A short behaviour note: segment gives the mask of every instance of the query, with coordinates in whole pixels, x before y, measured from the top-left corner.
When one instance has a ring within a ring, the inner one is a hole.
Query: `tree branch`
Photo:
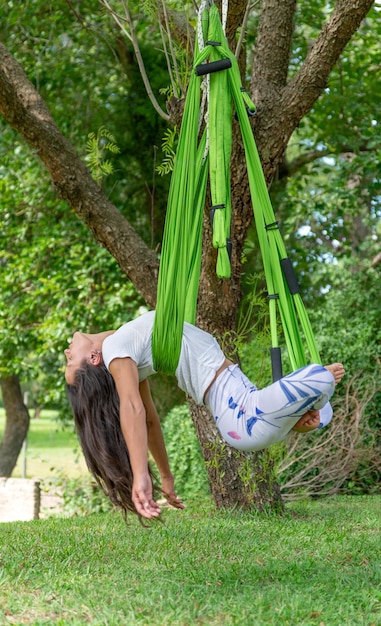
[[[275,98],[279,99],[287,80],[291,47],[291,43],[294,26],[293,22],[296,6],[296,0],[281,0],[277,2],[273,0],[264,0],[262,3],[257,35],[255,60],[253,64],[251,85],[253,96],[259,112],[263,101],[267,108]]]
[[[5,47],[0,42],[0,113],[8,124],[21,134],[29,145],[42,160],[50,174],[52,182],[59,196],[67,202],[94,234],[97,240],[107,248],[150,306],[154,306],[156,299],[156,287],[158,267],[158,260],[153,251],[149,249],[118,210],[108,199],[92,178],[90,173],[75,150],[60,132],[44,102],[19,65]]]
[[[235,58],[239,59],[243,42],[245,36],[247,24],[250,12],[259,2],[261,0],[255,0],[253,3],[252,0],[248,0],[245,11],[241,27],[241,30],[235,51]]]
[[[362,154],[370,152],[375,152],[381,148],[381,146],[377,144],[369,146],[366,141],[364,144],[356,147],[356,149],[348,144],[337,145],[334,150],[329,148],[321,149],[314,149],[303,153],[290,161],[283,160],[280,164],[278,172],[278,178],[290,177],[299,171],[302,167],[319,159],[332,155],[336,158],[357,154]]]
[[[287,116],[295,129],[303,117],[311,108],[328,84],[328,77],[348,42],[356,31],[374,3],[374,0],[338,0],[328,22],[324,25],[318,37],[309,52],[305,61],[300,69],[284,90],[282,98],[282,105]]]
[[[287,177],[292,177],[296,173],[303,167],[308,164],[313,162],[318,159],[321,159],[332,154],[332,150],[328,149],[322,150],[314,149],[301,154],[295,158],[290,161],[284,159],[280,164],[278,172],[278,178],[281,179]]]
[[[172,38],[170,28],[167,8],[164,0],[162,0],[162,7],[164,18],[165,25],[165,29],[160,22],[160,26],[162,34],[162,39],[167,62],[168,69],[170,76],[174,94],[177,98],[177,91],[175,81],[173,80],[171,63],[166,49],[166,45],[165,41],[164,32],[165,32],[167,36],[170,49],[170,53],[176,77],[178,87],[183,98],[185,95],[185,91],[180,75],[176,57]]]
[[[127,3],[123,0],[123,4],[125,12],[125,19],[121,16],[112,8],[107,0],[98,0],[108,11],[120,29],[132,43],[142,79],[148,96],[154,108],[161,118],[168,122],[170,121],[170,117],[160,106],[154,94],[147,74],[137,38],[129,9]],[[126,21],[129,27],[129,32],[123,23]]]
[[[257,145],[261,156],[266,179],[271,180],[282,157],[291,135],[303,117],[308,112],[327,86],[329,74],[346,46],[373,5],[374,0],[338,0],[332,13],[309,52],[303,65],[290,82],[282,87],[284,76],[284,61],[273,59],[281,52],[275,41],[281,36],[267,31],[267,39],[263,39],[263,45],[257,40],[257,60],[255,67],[261,66],[259,70],[253,69],[253,89],[258,112],[254,122]],[[279,0],[276,8],[273,0],[264,0],[263,10],[268,10],[269,14],[263,17],[261,37],[265,37],[266,25],[271,15],[284,13],[284,0]],[[290,20],[292,0],[287,0]],[[285,50],[286,35],[284,35],[283,46]],[[290,32],[290,23],[285,34]],[[274,42],[274,48],[269,42]],[[268,49],[264,51],[265,43]]]

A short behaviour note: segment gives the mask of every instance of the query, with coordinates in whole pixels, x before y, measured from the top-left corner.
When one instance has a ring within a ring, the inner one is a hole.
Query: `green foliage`
[[[75,329],[100,330],[120,324],[133,316],[142,303],[111,256],[95,242],[91,234],[62,202],[57,201],[46,173],[21,139],[7,126],[1,123],[0,216],[3,227],[0,234],[1,299],[0,314],[0,365],[2,374],[17,373],[26,381],[32,380],[39,405],[62,403],[63,381],[62,373],[63,353],[67,340]],[[129,207],[123,194],[117,194],[116,177],[129,176],[121,159],[126,150],[126,142],[138,160],[141,150],[132,147],[125,131],[130,125],[137,126],[126,107],[127,90],[124,77],[112,52],[112,39],[107,42],[107,25],[101,12],[85,0],[77,10],[77,16],[83,9],[88,29],[83,29],[65,2],[28,2],[24,3],[21,17],[17,3],[8,3],[3,8],[1,26],[2,40],[20,62],[45,99],[59,127],[82,152],[90,129],[99,128],[97,135],[92,141],[92,154],[99,174],[105,160],[101,153],[95,158],[97,147],[112,153],[114,173],[107,164],[104,172],[110,174],[104,182],[105,190],[117,204]],[[119,153],[116,149],[114,136],[118,136]],[[135,161],[132,168],[135,173],[140,169]],[[139,225],[148,222],[139,217]],[[107,132],[103,127],[107,118]]]
[[[162,150],[164,157],[161,164],[156,167],[156,171],[162,176],[166,175],[172,172],[174,165],[174,161],[176,153],[175,147],[175,143],[177,136],[177,128],[167,129],[164,135],[162,146]]]
[[[0,366],[2,374],[17,373],[30,386],[32,380],[36,402],[42,406],[60,406],[62,416],[68,417],[69,413],[65,400],[62,367],[64,363],[63,350],[74,329],[87,329],[91,332],[117,326],[131,318],[142,303],[129,282],[106,250],[99,247],[90,233],[63,202],[57,201],[46,173],[26,146],[9,127],[1,123],[0,216],[3,227],[0,234],[1,297],[0,301]],[[100,129],[92,142],[94,160],[99,174],[105,158],[96,149],[105,149],[113,155],[114,174],[108,165],[104,171],[111,174],[103,182],[106,191],[118,205],[125,205],[125,196],[116,194],[115,178],[126,168],[120,161],[122,151],[126,151],[125,120],[131,122],[125,106],[127,90],[106,40],[93,35],[104,23],[101,15],[93,12],[90,3],[81,3],[90,29],[84,31],[64,2],[52,3],[26,2],[23,7],[29,23],[24,29],[16,4],[8,3],[4,11],[1,27],[4,42],[19,60],[46,100],[59,127],[81,151],[85,143],[85,138],[93,127]],[[114,136],[118,136],[120,152],[116,150]],[[105,130],[103,120],[111,121]],[[138,157],[141,152],[137,148],[133,153]]]
[[[209,457],[206,462],[206,466],[213,476],[219,490],[223,490],[223,481],[225,474],[222,464],[228,447],[225,441],[214,440],[214,441],[206,443],[205,446],[207,448]]]
[[[56,514],[72,517],[78,515],[86,515],[98,513],[106,513],[113,509],[111,502],[105,495],[96,482],[88,474],[80,477],[68,477],[64,471],[60,471],[56,477],[52,479],[42,481],[42,489],[54,494],[58,496],[62,501],[62,511]]]
[[[263,276],[258,273],[245,275],[244,284],[245,295],[241,302],[237,325],[236,347],[243,369],[248,377],[258,386],[264,386],[271,382],[271,365],[269,355],[269,350],[271,345],[267,293],[263,286]]]
[[[112,174],[114,170],[112,162],[104,157],[105,153],[110,152],[115,155],[121,152],[112,133],[103,126],[101,126],[96,133],[93,132],[89,133],[86,148],[87,155],[86,159],[89,164],[94,180],[99,184],[101,183],[103,178]]]
[[[140,74],[135,62],[132,47],[128,41],[123,42],[116,32],[113,21],[104,14],[100,4],[85,0],[74,9],[64,0],[57,1],[27,0],[20,11],[20,6],[12,2],[3,7],[0,29],[1,40],[20,63],[46,102],[59,128],[85,158],[88,134],[103,126],[116,138],[120,151],[112,157],[113,170],[103,182],[104,189],[115,205],[119,207],[144,240],[155,245],[161,240],[168,184],[168,180],[154,177],[157,154],[166,126],[150,105]],[[168,81],[165,58],[156,52],[160,46],[160,37],[157,31],[140,20],[139,25],[142,52],[154,92],[165,107],[165,97],[158,92]],[[13,143],[28,161],[35,161],[35,155],[26,156],[24,143],[13,134]],[[42,192],[38,183],[28,189]],[[43,184],[47,177],[41,174],[38,182]]]
[[[379,265],[372,265],[380,250],[381,185],[379,152],[381,143],[380,126],[378,122],[379,84],[374,81],[374,70],[378,62],[378,44],[381,31],[379,12],[371,10],[367,19],[348,45],[340,61],[331,74],[328,88],[299,126],[287,147],[286,164],[291,170],[274,182],[271,191],[275,211],[289,255],[292,259],[323,361],[341,360],[345,365],[348,377],[362,370],[364,382],[380,358],[379,308]],[[297,24],[293,43],[291,71],[297,71],[327,15],[327,3],[298,3]],[[256,269],[259,262],[255,235],[246,247],[247,267]],[[374,421],[379,424],[378,397],[367,409],[374,417]],[[345,394],[345,382],[340,393]]]
[[[324,295],[324,304],[319,311],[312,311],[313,324],[326,361],[342,360],[346,367],[348,375],[353,375],[359,370],[366,372],[373,373],[375,363],[380,363],[381,353],[381,332],[379,322],[381,318],[381,305],[379,297],[380,275],[377,269],[363,267],[360,271],[353,271],[353,263],[350,261],[340,264],[340,268],[331,273],[331,282],[329,291]]]
[[[205,494],[208,490],[208,480],[200,446],[190,415],[188,405],[184,405],[175,407],[166,416],[162,427],[172,471],[174,475],[177,492],[183,497],[190,497]]]
[[[273,448],[277,446],[269,446],[271,447],[259,452],[259,456],[256,452],[246,454],[244,460],[240,466],[239,471],[239,476],[245,489],[246,501],[249,505],[255,503],[255,498],[260,492],[262,484],[269,485],[270,490],[277,489],[276,460],[277,461]],[[283,513],[283,503],[279,498],[275,498],[274,493],[270,493],[273,504],[271,507],[265,502],[260,511],[265,511],[270,515],[277,515]]]
[[[34,380],[37,404],[44,406],[62,401],[63,384],[62,369],[64,362],[63,351],[73,331],[81,328],[95,331],[115,327],[133,316],[142,302],[115,262],[106,250],[98,246],[87,229],[73,217],[72,212],[61,202],[57,201],[38,164],[25,157],[25,152],[8,143],[0,169],[3,177],[0,183],[1,198],[0,215],[3,227],[0,233],[0,262],[2,269],[0,299],[0,370],[2,375],[17,373],[25,380]]]
[[[368,384],[378,370],[378,365],[381,359],[381,333],[380,329],[381,307],[379,295],[380,277],[379,269],[366,267],[366,263],[360,270],[357,266],[354,271],[352,260],[348,259],[340,264],[331,275],[331,281],[330,288],[324,297],[324,301],[319,311],[312,310],[311,317],[324,362],[342,361],[346,369],[346,377],[343,385],[338,388],[336,394],[345,396],[346,390],[346,380],[360,372],[359,385],[359,392],[365,392]],[[381,425],[381,416],[380,405],[381,393],[377,392],[367,407],[366,412],[367,418],[371,419],[370,423],[377,433]]]

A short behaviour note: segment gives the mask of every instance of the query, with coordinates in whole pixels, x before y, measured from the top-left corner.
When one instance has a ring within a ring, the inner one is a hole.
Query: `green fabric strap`
[[[159,272],[156,313],[152,339],[153,360],[155,370],[173,374],[176,370],[180,353],[184,320],[194,324],[195,318],[201,259],[202,223],[207,181],[207,159],[205,155],[206,135],[198,143],[198,125],[200,106],[200,91],[201,79],[192,71],[186,100],[178,147],[171,179]]]
[[[228,69],[210,74],[210,90],[208,114],[209,148],[209,171],[212,206],[212,217],[213,237],[212,241],[214,248],[218,249],[216,271],[218,278],[230,278],[231,269],[227,246],[227,241],[230,237],[231,209],[230,160],[232,148],[232,102],[231,97],[226,97],[229,93],[229,84]],[[209,24],[208,41],[222,41],[219,37],[219,16],[217,11],[218,20],[215,19],[215,12],[210,12],[209,16],[210,20]],[[220,60],[221,56],[219,47],[213,46],[207,46],[210,62]]]
[[[232,145],[232,116],[233,102],[240,126],[245,152],[251,197],[269,296],[269,311],[272,348],[278,348],[278,313],[280,318],[291,364],[294,370],[307,363],[306,349],[312,361],[321,362],[306,311],[299,293],[294,287],[290,291],[290,285],[282,269],[282,264],[289,264],[285,247],[274,214],[248,116],[256,108],[242,88],[238,64],[227,43],[223,32],[217,7],[213,5],[200,16],[205,41],[210,42],[200,52],[196,43],[194,62],[194,70],[203,63],[229,59],[232,67],[209,74],[209,104],[207,130],[198,142],[201,86],[202,78],[193,71],[190,79],[169,195],[160,266],[156,312],[152,341],[155,370],[170,373],[175,372],[180,354],[184,320],[194,324],[195,319],[201,258],[202,223],[208,172],[208,159],[213,223],[213,246],[218,249],[216,272],[219,278],[230,277],[230,264],[227,242],[230,238],[231,206],[230,181],[230,160]],[[207,140],[209,143],[208,157],[205,156]]]

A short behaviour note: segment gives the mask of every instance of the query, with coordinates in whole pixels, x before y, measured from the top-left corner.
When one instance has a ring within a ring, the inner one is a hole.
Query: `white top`
[[[217,371],[224,362],[225,357],[219,345],[212,335],[192,325],[185,322],[179,363],[175,374],[180,388],[191,396],[198,404],[202,404],[205,392],[213,380]],[[102,348],[102,354],[105,365],[109,369],[112,359],[129,357],[137,364],[140,382],[154,373],[151,341],[155,312],[151,311],[130,322],[126,323],[115,332],[104,340]]]

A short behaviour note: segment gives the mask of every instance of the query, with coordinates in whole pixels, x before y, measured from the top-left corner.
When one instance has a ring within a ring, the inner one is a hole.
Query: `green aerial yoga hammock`
[[[303,304],[291,262],[287,255],[274,214],[248,116],[256,109],[242,86],[237,61],[229,48],[223,32],[217,7],[213,5],[201,13],[199,26],[205,44],[202,50],[196,40],[193,70],[191,74],[169,194],[159,275],[157,303],[152,345],[155,370],[173,374],[176,370],[180,354],[184,320],[194,324],[195,320],[201,261],[202,225],[208,175],[208,168],[212,202],[213,246],[218,250],[216,271],[219,278],[228,278],[230,274],[230,224],[231,216],[230,175],[230,158],[232,146],[232,123],[233,103],[240,126],[245,151],[250,191],[268,291],[271,338],[271,356],[274,381],[282,377],[282,371],[277,329],[277,309],[280,317],[291,366],[294,370],[307,364],[305,344],[311,360],[317,363],[321,362],[307,314]],[[199,139],[199,126],[202,86],[205,75],[209,83],[209,101],[207,127]]]

